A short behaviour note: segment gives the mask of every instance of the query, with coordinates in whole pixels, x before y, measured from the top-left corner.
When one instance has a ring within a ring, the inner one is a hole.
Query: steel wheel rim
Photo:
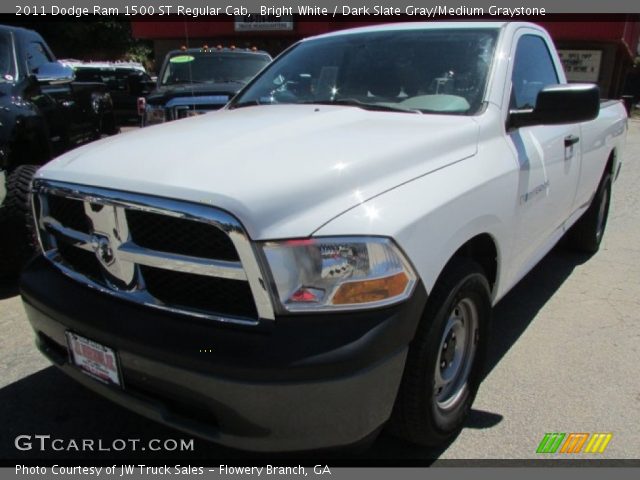
[[[475,356],[476,350],[478,326],[478,310],[474,302],[468,298],[464,298],[457,303],[451,311],[441,338],[434,374],[434,396],[436,404],[441,410],[449,410],[455,407],[467,389],[467,382]]]

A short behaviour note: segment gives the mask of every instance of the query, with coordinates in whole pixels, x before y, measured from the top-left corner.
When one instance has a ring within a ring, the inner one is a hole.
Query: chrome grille
[[[247,282],[213,277],[196,275],[145,266],[140,266],[141,271],[147,291],[156,298],[161,298],[170,304],[183,307],[188,306],[205,311],[219,311],[224,310],[235,315],[250,318],[255,318],[257,314],[251,293]]]
[[[87,216],[85,215],[83,201],[56,196],[49,196],[48,201],[49,215],[57,220],[66,227],[85,233],[90,233],[91,225]]]
[[[222,108],[230,100],[230,95],[226,93],[214,94],[208,95],[203,95],[183,97],[176,97],[169,100],[166,105],[166,111],[170,120],[176,120],[202,114]]]
[[[93,252],[89,252],[73,246],[68,243],[62,237],[56,237],[56,243],[60,258],[68,267],[94,281],[102,281],[104,275],[99,262]]]
[[[208,224],[139,210],[126,210],[126,216],[132,241],[139,246],[153,250],[194,256],[204,258],[232,261],[239,261],[236,250],[228,235],[223,231]]]
[[[269,296],[251,244],[240,223],[226,212],[205,205],[56,182],[37,180],[34,184],[35,206],[41,244],[46,257],[67,275],[91,287],[127,300],[157,308],[225,322],[256,324],[259,318],[272,320],[274,316]]]
[[[206,113],[208,110],[198,109],[197,111],[196,109],[186,105],[183,105],[172,108],[172,119],[177,120],[199,115]]]

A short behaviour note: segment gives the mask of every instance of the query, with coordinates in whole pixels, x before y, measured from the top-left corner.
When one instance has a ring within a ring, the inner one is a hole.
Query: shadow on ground
[[[8,299],[15,296],[19,294],[19,290],[17,285],[17,281],[0,280],[0,300]]]
[[[537,314],[571,274],[575,268],[589,260],[590,256],[569,251],[564,246],[560,245],[555,248],[497,304],[494,310],[491,338],[486,367],[486,376],[490,373],[535,318]]]
[[[67,440],[89,438],[108,446],[116,439],[141,439],[141,445],[152,439],[189,439],[187,435],[164,427],[119,407],[78,385],[52,366],[0,389],[0,400],[0,461],[16,461],[32,459],[65,460],[94,460],[121,459],[153,461],[178,460],[195,462],[205,460],[213,466],[219,461],[275,460],[280,457],[272,455],[265,456],[223,448],[205,441],[194,440],[194,452],[172,452],[130,451],[92,452],[60,451],[18,450],[14,443],[16,436],[43,434]],[[538,312],[558,289],[576,267],[588,259],[556,248],[515,288],[505,297],[495,309],[492,340],[487,363],[487,376],[535,318]],[[365,464],[415,462],[427,464],[437,459],[447,448],[430,449],[406,443],[383,432],[369,449],[362,452],[316,452],[299,457],[306,458],[352,461]],[[473,410],[465,428],[488,429],[501,422],[503,418],[499,413]],[[17,294],[16,286],[0,286],[0,298]]]

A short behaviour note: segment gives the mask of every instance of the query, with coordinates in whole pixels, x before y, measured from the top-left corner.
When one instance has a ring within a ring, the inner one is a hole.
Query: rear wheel
[[[23,165],[16,168],[8,177],[6,183],[7,194],[4,205],[0,209],[0,278],[7,279],[15,278],[24,264],[33,254],[36,247],[36,243],[31,204],[30,186],[32,178],[39,167],[35,165]]]
[[[573,226],[569,233],[569,242],[571,247],[576,250],[582,252],[592,254],[596,253],[599,249],[605,231],[608,218],[611,197],[612,185],[612,175],[606,171],[601,180],[595,195],[590,206],[580,219]]]
[[[391,432],[409,441],[423,445],[436,446],[445,444],[456,436],[464,425],[482,378],[489,325],[491,316],[490,288],[482,268],[471,260],[455,258],[445,270],[429,298],[424,314],[415,337],[410,346],[405,370],[389,427]]]

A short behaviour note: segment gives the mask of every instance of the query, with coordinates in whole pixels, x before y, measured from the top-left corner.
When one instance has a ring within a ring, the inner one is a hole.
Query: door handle
[[[565,148],[570,147],[579,142],[580,138],[577,136],[573,135],[569,135],[564,138],[564,142]]]

